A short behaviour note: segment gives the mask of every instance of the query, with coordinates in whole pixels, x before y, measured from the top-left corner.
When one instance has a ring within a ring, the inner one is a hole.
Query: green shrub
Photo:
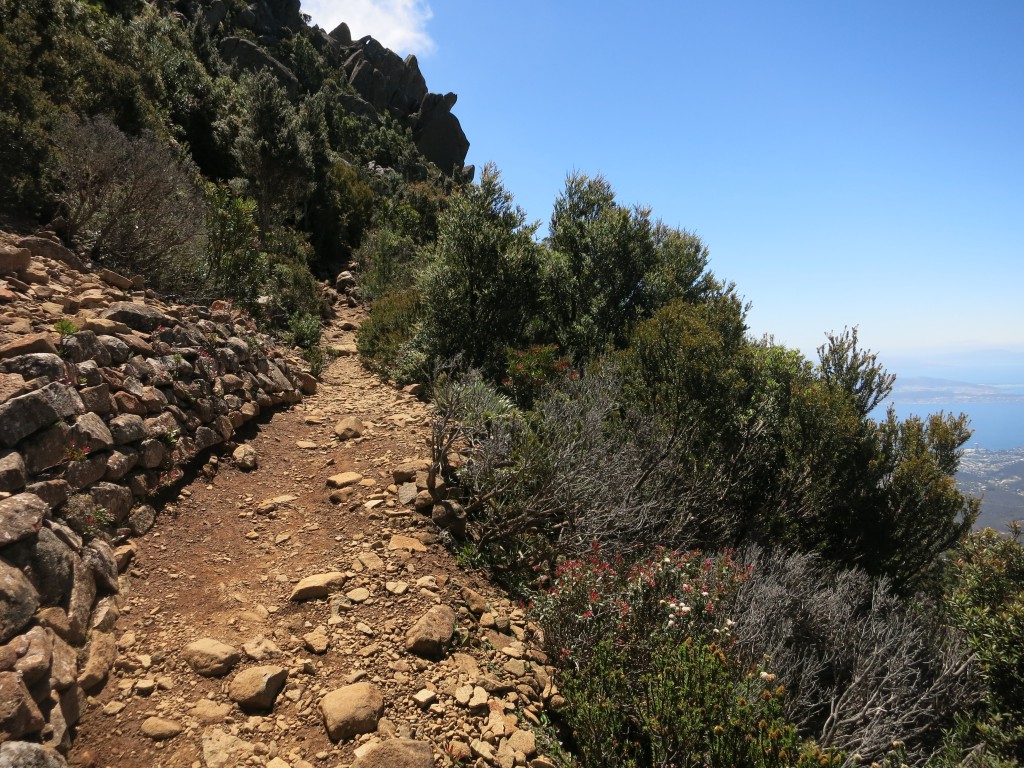
[[[371,300],[395,291],[407,289],[414,281],[416,264],[419,259],[419,250],[413,239],[388,228],[373,231],[356,254],[356,261],[360,278],[360,290],[363,297]]]
[[[748,574],[728,556],[705,557],[698,551],[683,553],[662,551],[632,567],[620,561],[608,561],[595,550],[590,556],[561,565],[552,590],[537,601],[534,611],[542,624],[547,651],[558,661],[567,716],[583,766],[721,766],[839,766],[843,756],[823,752],[802,739],[780,714],[783,692],[770,672],[743,664],[735,652],[731,631],[733,620],[722,611]]]
[[[321,339],[322,329],[319,318],[305,313],[295,313],[290,317],[288,325],[290,340],[296,345],[304,349],[312,349],[318,347]]]
[[[421,316],[421,301],[419,293],[413,289],[386,295],[375,302],[373,312],[360,327],[357,342],[358,349],[365,364],[373,370],[401,381],[409,372],[410,358],[414,353],[412,341]]]
[[[546,389],[567,377],[572,378],[578,376],[578,372],[573,370],[569,358],[559,354],[558,344],[533,345],[525,349],[507,349],[507,375],[503,381],[503,386],[508,390],[519,404],[525,407],[530,407]]]
[[[953,563],[955,575],[948,601],[953,623],[965,632],[971,647],[978,656],[985,688],[985,708],[968,730],[968,738],[981,741],[996,756],[1018,761],[1024,760],[1024,547],[1019,526],[1014,526],[1011,535],[1000,534],[988,528],[967,538]]]

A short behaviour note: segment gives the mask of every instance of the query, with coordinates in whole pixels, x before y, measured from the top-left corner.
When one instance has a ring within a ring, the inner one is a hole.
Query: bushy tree
[[[298,116],[283,88],[267,69],[253,74],[244,74],[240,81],[241,126],[234,148],[235,158],[245,183],[246,192],[256,202],[258,223],[262,232],[293,220],[311,188],[313,170],[307,140]]]
[[[520,346],[531,337],[539,300],[539,250],[533,239],[537,225],[526,223],[524,212],[514,205],[512,195],[503,187],[497,169],[487,165],[478,185],[473,185],[452,198],[440,221],[437,244],[420,281],[424,314],[418,341],[421,349],[432,359],[447,359],[461,355],[468,364],[481,367],[494,378],[504,374],[507,346]]]
[[[54,193],[61,206],[68,238],[87,247],[92,257],[125,274],[144,274],[150,283],[159,287],[172,287],[181,264],[189,259],[203,236],[204,206],[195,181],[195,170],[149,133],[133,139],[122,133],[109,119],[103,116],[90,120],[67,119],[54,134],[55,158],[52,174]]]

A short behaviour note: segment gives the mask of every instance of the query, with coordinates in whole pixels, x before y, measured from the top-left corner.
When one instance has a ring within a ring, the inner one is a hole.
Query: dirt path
[[[526,627],[523,614],[479,579],[460,570],[428,519],[399,501],[391,470],[405,461],[428,456],[429,417],[425,404],[380,382],[360,367],[356,356],[342,356],[325,373],[318,393],[262,425],[251,443],[258,455],[259,469],[246,474],[222,459],[215,477],[198,476],[160,516],[155,529],[137,541],[139,552],[124,578],[123,613],[117,625],[119,652],[116,668],[81,720],[70,759],[72,765],[116,768],[266,766],[270,768],[334,767],[351,764],[360,745],[397,735],[430,742],[438,765],[482,756],[488,763],[513,765],[507,738],[539,713],[541,693],[553,693],[541,664],[543,657],[521,644]],[[208,636],[240,650],[238,670],[257,665],[280,665],[289,676],[270,713],[244,713],[227,695],[232,676],[201,677],[183,660],[182,649],[189,643]],[[360,679],[373,682],[384,691],[385,711],[377,732],[334,744],[326,734],[318,704],[326,692]],[[406,652],[406,631],[427,609],[441,602],[459,610],[458,634],[465,646],[439,663]],[[331,599],[291,602],[288,596],[301,577],[332,571],[346,572],[348,580]],[[367,425],[363,437],[339,442],[333,430],[338,419],[355,414]],[[326,478],[349,470],[363,475],[361,482],[331,498]],[[461,589],[467,585],[488,595],[489,606],[468,610]],[[465,706],[465,687],[486,685],[488,702]],[[170,722],[164,734],[145,735],[142,724],[154,716]],[[334,346],[352,346],[353,334],[333,327],[326,340]],[[423,690],[435,692],[436,700],[416,702],[412,697]],[[522,733],[512,747],[534,738]],[[359,321],[354,311],[340,320]]]

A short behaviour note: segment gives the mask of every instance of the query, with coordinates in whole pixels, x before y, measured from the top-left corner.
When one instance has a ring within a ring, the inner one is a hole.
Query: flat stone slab
[[[333,592],[340,590],[347,578],[343,572],[329,572],[305,577],[296,585],[290,596],[291,601],[301,601],[324,598]]]
[[[364,478],[361,474],[354,472],[345,472],[329,477],[326,482],[328,487],[333,488],[344,488],[358,483]]]

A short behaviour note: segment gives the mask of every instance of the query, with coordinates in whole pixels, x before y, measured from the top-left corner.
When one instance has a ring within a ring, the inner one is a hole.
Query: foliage
[[[305,138],[298,117],[283,88],[269,71],[264,69],[255,74],[244,74],[240,80],[241,127],[234,145],[234,155],[246,185],[246,192],[256,201],[257,221],[262,232],[266,232],[293,219],[300,203],[310,191],[312,170],[311,161],[305,149]]]
[[[530,337],[530,327],[537,310],[539,269],[538,250],[532,239],[537,226],[525,224],[525,214],[513,204],[512,195],[502,186],[499,174],[493,166],[486,166],[479,184],[452,198],[440,221],[438,241],[418,285],[423,297],[423,317],[416,344],[430,359],[443,360],[462,355],[468,364],[481,367],[491,376],[498,376],[505,370],[505,348],[519,346]]]
[[[707,558],[699,552],[660,552],[631,567],[619,561],[604,559],[597,550],[583,559],[568,561],[560,566],[553,589],[536,601],[535,612],[542,625],[548,653],[559,661],[561,686],[567,701],[567,714],[583,766],[781,766],[840,765],[842,755],[833,755],[803,741],[781,714],[782,688],[773,684],[774,674],[746,664],[737,656],[732,635],[733,619],[723,611],[748,574],[727,555]]]
[[[782,709],[786,718],[820,745],[859,755],[866,761],[881,760],[899,738],[904,759],[918,765],[941,747],[945,728],[952,727],[956,716],[972,708],[979,693],[972,654],[961,633],[945,625],[934,604],[924,598],[902,599],[884,579],[874,579],[862,569],[838,569],[814,555],[755,549],[742,554],[751,567],[749,578],[739,587],[730,605],[738,653],[751,664],[769,660],[774,674],[787,690]]]
[[[173,286],[175,267],[196,248],[202,235],[203,203],[194,182],[194,171],[149,133],[133,139],[123,134],[108,118],[101,117],[81,122],[68,118],[54,134],[56,153],[52,175],[54,192],[64,217],[67,237],[87,247],[92,256],[112,268],[130,275],[143,274],[151,284],[161,287]]]
[[[416,381],[422,379],[425,371],[417,370],[417,365],[408,363],[414,356],[412,342],[422,311],[422,298],[416,289],[388,294],[375,302],[373,312],[360,327],[357,343],[358,349],[365,364],[371,369],[388,376],[398,382]]]
[[[269,278],[269,260],[261,250],[259,232],[255,218],[255,202],[240,195],[228,185],[207,183],[205,189],[207,205],[206,230],[207,234],[204,258],[195,264],[193,271],[197,291],[204,289],[215,295],[232,297],[239,306],[254,315],[258,309],[258,299],[265,289]]]
[[[997,759],[1024,760],[1024,553],[1019,526],[1015,526],[1008,536],[989,529],[968,536],[953,563],[954,572],[948,602],[952,622],[966,633],[971,648],[977,655],[985,690],[985,707],[981,716],[962,736],[968,749],[981,741],[982,750]]]
[[[420,260],[420,250],[413,238],[386,227],[372,231],[356,255],[360,284],[361,295],[368,299],[375,299],[393,291],[408,289],[415,277],[415,269]]]
[[[569,358],[559,354],[559,347],[555,343],[544,345],[533,345],[526,349],[507,349],[507,368],[508,374],[502,383],[521,406],[530,407],[546,389],[565,377],[573,378],[578,376],[578,372],[572,369]]]
[[[713,278],[705,273],[708,255],[704,244],[695,236],[651,221],[649,210],[638,207],[630,209],[617,204],[611,184],[601,176],[592,177],[577,173],[568,176],[564,192],[556,199],[550,222],[544,276],[549,338],[577,358],[590,358],[608,345],[624,347],[635,323],[676,298],[696,299],[716,284]]]
[[[296,313],[289,319],[288,328],[291,341],[298,346],[307,349],[315,348],[319,345],[322,333],[322,329],[319,318],[305,313]]]

